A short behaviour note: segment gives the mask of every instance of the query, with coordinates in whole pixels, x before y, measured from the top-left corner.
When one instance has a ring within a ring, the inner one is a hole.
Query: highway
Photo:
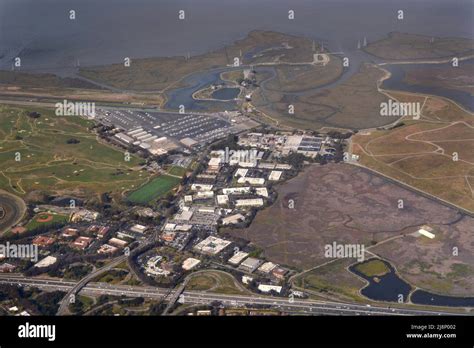
[[[186,278],[184,282],[180,284],[178,288],[171,292],[170,293],[171,297],[167,297],[168,304],[164,311],[163,310],[163,315],[167,315],[171,309],[174,305],[180,298],[183,299],[183,293],[187,284],[189,278]]]
[[[320,315],[446,315],[460,315],[443,311],[394,308],[357,304],[294,298],[293,301],[287,298],[256,295],[231,295],[197,291],[183,291],[179,298],[180,303],[201,304],[208,304],[218,301],[227,306],[238,307],[248,305],[267,305],[277,310],[294,313]],[[175,290],[171,292],[167,289],[147,286],[139,286],[117,285],[105,283],[90,283],[82,288],[81,293],[88,295],[109,295],[133,297],[140,297],[158,299],[168,301],[176,298]],[[0,283],[22,286],[31,286],[50,291],[58,290],[69,292],[73,289],[77,288],[78,282],[45,278],[27,278],[20,274],[0,274]]]
[[[92,272],[78,282],[77,283],[73,283],[71,287],[60,303],[60,306],[58,310],[57,314],[60,315],[66,314],[68,310],[68,306],[70,302],[71,296],[75,295],[89,282],[96,277],[104,272],[109,270],[127,259],[127,255],[122,255],[107,264],[103,267]]]

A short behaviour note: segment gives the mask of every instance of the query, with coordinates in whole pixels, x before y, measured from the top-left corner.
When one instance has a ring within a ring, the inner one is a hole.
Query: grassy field
[[[129,162],[124,160],[124,154],[117,149],[107,144],[99,142],[93,132],[89,130],[93,123],[79,117],[57,117],[52,110],[35,108],[33,109],[8,107],[0,104],[0,113],[2,121],[0,125],[0,161],[2,165],[0,171],[0,187],[21,197],[28,201],[36,198],[42,194],[57,195],[66,194],[87,198],[99,195],[104,192],[111,192],[115,198],[119,198],[122,191],[133,189],[147,180],[148,175],[140,170],[140,158],[132,156]],[[42,115],[38,118],[31,118],[26,114],[34,110]],[[68,143],[73,138],[77,143]]]
[[[68,221],[69,217],[65,215],[49,213],[41,213],[39,214],[38,214],[29,221],[24,227],[28,230],[33,230],[39,227],[52,225],[53,224],[60,223],[64,223]]]
[[[186,289],[189,290],[198,290],[214,292],[228,294],[241,294],[245,292],[243,290],[236,286],[236,281],[232,275],[223,272],[209,271],[201,272],[195,275],[191,278],[187,284]]]
[[[187,171],[187,169],[179,166],[173,166],[168,169],[167,173],[174,176],[178,176],[181,177],[185,175]]]
[[[322,296],[334,296],[346,301],[362,301],[363,299],[359,294],[359,290],[364,286],[364,282],[345,269],[353,262],[351,260],[341,259],[334,262],[307,273],[295,279],[295,284],[298,288],[309,290],[311,295]]]
[[[447,100],[436,97],[426,97],[390,92],[393,98],[402,102],[418,102],[423,105],[420,121],[407,118],[402,120],[403,125],[394,129],[360,133],[352,138],[352,146],[353,152],[360,156],[360,163],[364,165],[452,203],[474,212],[474,150],[474,119],[470,113],[461,109],[455,104]],[[453,153],[457,153],[458,161],[454,160]]]
[[[221,78],[222,80],[234,83],[238,83],[239,80],[243,80],[244,79],[244,75],[243,70],[231,70],[233,71],[228,71],[221,73]]]
[[[125,270],[110,270],[104,274],[99,276],[95,279],[94,278],[94,282],[101,282],[113,284],[117,284],[121,282],[125,279],[129,272]]]
[[[426,36],[394,32],[390,34],[387,38],[371,43],[363,49],[367,52],[376,56],[386,59],[401,60],[408,59],[439,58],[457,56],[461,56],[474,53],[474,41],[462,38],[434,38]]]
[[[382,276],[388,273],[390,270],[385,263],[380,260],[374,259],[357,265],[355,269],[368,277]]]
[[[207,290],[211,289],[215,286],[216,282],[214,278],[208,275],[202,274],[201,274],[194,277],[188,282],[187,287],[191,290]]]
[[[176,177],[168,175],[161,175],[138,189],[130,193],[127,198],[131,203],[145,204],[150,202],[153,200],[165,195],[169,192],[179,184],[181,180]]]

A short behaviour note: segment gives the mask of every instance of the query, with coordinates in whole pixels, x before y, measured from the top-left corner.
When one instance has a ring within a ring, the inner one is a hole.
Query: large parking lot
[[[161,128],[161,130],[169,136],[179,139],[187,138],[191,138],[200,143],[206,143],[218,138],[225,137],[227,134],[232,133],[232,125],[228,122],[222,119],[213,116],[195,115],[179,115],[179,117],[172,121],[165,122]]]
[[[140,127],[149,132],[160,137],[165,136],[179,141],[186,138],[190,138],[200,144],[209,143],[216,139],[225,137],[229,134],[240,131],[231,122],[223,117],[217,115],[203,114],[186,114],[163,112],[153,112],[129,110],[113,110],[99,109],[97,113],[97,119],[104,123],[113,125],[124,130],[126,132],[136,129]]]

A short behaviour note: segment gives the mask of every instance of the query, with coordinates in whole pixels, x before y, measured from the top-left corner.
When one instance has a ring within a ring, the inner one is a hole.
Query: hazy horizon
[[[355,49],[357,40],[365,36],[371,41],[382,38],[392,31],[438,36],[473,37],[473,20],[472,1],[426,0],[379,1],[371,0],[354,1],[344,0],[294,0],[289,6],[285,0],[241,0],[237,1],[209,0],[134,0],[111,0],[107,1],[75,0],[58,1],[54,0],[0,0],[0,58],[0,68],[9,68],[12,57],[22,53],[24,70],[31,68],[51,68],[74,65],[75,61],[80,61],[81,66],[105,64],[121,61],[126,56],[136,58],[192,54],[197,55],[222,46],[245,36],[252,30],[271,30],[306,36],[323,41],[332,49],[349,51]],[[395,16],[398,9],[405,10],[405,19],[399,22]],[[176,14],[182,9],[186,11],[186,21],[179,21]],[[76,20],[70,21],[67,14],[70,9],[76,10]],[[294,9],[296,18],[292,21],[287,19],[288,9]]]

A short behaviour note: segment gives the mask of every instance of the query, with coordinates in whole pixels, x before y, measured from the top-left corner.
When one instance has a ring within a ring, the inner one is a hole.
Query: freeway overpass
[[[121,255],[105,266],[91,273],[79,281],[72,284],[71,288],[68,289],[66,294],[60,303],[60,306],[57,313],[58,315],[62,315],[67,313],[69,304],[71,299],[71,296],[75,296],[86,284],[96,277],[102,273],[111,269],[127,259],[127,255]]]
[[[183,291],[180,296],[181,302],[193,304],[208,304],[218,301],[227,306],[237,307],[248,305],[267,305],[275,309],[287,312],[295,312],[303,314],[324,315],[459,315],[459,313],[451,313],[443,311],[400,308],[392,308],[381,306],[370,306],[359,304],[343,303],[305,299],[294,299],[290,301],[288,298],[264,296],[260,295],[234,295],[195,291]],[[96,296],[105,294],[118,296],[139,297],[169,301],[176,297],[175,290],[171,292],[165,288],[145,286],[133,286],[102,283],[89,283],[80,290],[83,294]],[[68,292],[76,287],[78,282],[48,278],[29,278],[19,274],[0,274],[0,283],[29,287],[35,287],[49,291],[58,290]]]

